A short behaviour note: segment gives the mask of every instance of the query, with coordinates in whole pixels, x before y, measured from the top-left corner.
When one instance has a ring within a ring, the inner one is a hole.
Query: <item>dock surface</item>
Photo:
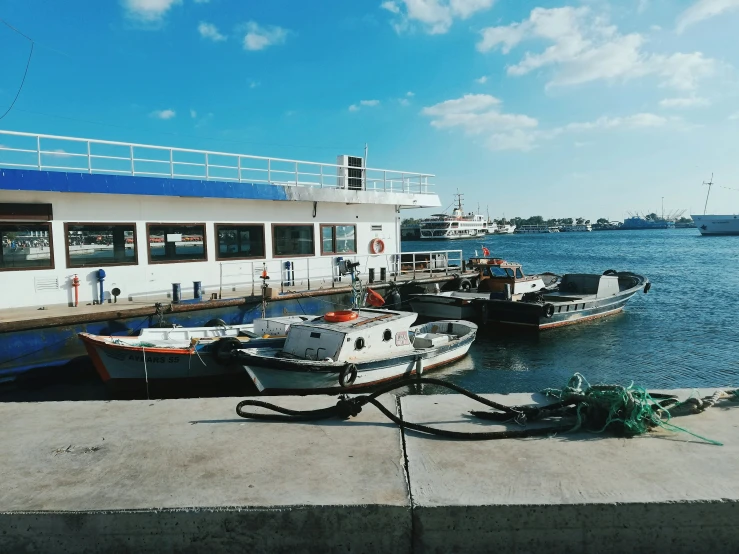
[[[5,552],[328,552],[696,552],[734,552],[739,534],[735,521],[739,510],[739,401],[723,401],[702,414],[675,418],[674,423],[724,444],[713,446],[684,433],[653,432],[633,440],[592,433],[562,434],[552,437],[474,442],[446,440],[401,430],[370,405],[353,419],[287,423],[244,420],[235,415],[236,398],[147,401],[0,403],[3,479],[0,488],[0,551]],[[474,431],[503,429],[504,425],[468,417],[469,409],[485,409],[460,395],[394,397],[386,394],[382,404],[406,420],[450,429]],[[335,405],[335,397],[270,397],[267,401],[293,409],[315,409]],[[539,394],[483,395],[510,406],[544,400]]]

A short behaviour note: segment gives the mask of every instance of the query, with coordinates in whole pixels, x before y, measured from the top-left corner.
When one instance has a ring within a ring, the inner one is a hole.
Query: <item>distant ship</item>
[[[625,230],[663,229],[675,229],[675,222],[671,220],[659,219],[654,220],[636,216],[625,219],[620,229]]]
[[[710,235],[714,236],[721,235],[739,235],[739,215],[735,214],[729,215],[706,215],[707,205],[713,183],[713,174],[709,182],[704,184],[709,186],[703,215],[690,215],[696,226],[702,235]]]
[[[488,222],[486,217],[480,214],[468,213],[470,214],[464,214],[462,206],[462,194],[456,194],[457,204],[451,215],[443,214],[433,214],[431,218],[425,219],[420,222],[420,237],[422,240],[445,239],[459,239],[480,237],[488,234]]]

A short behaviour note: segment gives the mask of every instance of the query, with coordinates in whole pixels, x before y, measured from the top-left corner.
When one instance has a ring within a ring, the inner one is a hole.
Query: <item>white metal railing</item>
[[[350,167],[334,164],[170,147],[0,130],[0,167],[62,171],[192,179],[343,189],[354,188],[348,176]],[[432,174],[373,168],[366,168],[358,186],[365,190],[430,194]]]
[[[219,297],[227,297],[232,286],[239,290],[250,289],[252,295],[259,295],[262,282],[261,275],[265,267],[269,277],[268,285],[273,288],[279,288],[281,292],[313,290],[349,286],[351,277],[339,275],[336,257],[303,258],[272,260],[237,260],[220,262]],[[462,272],[464,265],[463,250],[445,250],[443,251],[411,252],[398,254],[365,256],[347,255],[343,259],[360,262],[360,278],[367,285],[407,278],[418,278]]]

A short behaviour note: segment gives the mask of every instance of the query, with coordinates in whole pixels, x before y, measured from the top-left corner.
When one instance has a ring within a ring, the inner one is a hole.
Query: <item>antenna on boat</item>
[[[703,185],[707,185],[708,186],[708,190],[704,207],[704,215],[706,215],[707,205],[712,185],[713,185],[713,174],[712,172],[710,182],[703,182]]]

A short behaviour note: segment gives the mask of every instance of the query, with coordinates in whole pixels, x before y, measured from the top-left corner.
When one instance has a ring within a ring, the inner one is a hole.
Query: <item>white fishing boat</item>
[[[356,311],[333,312],[313,321],[292,325],[283,347],[248,348],[234,349],[229,358],[223,355],[224,363],[241,363],[261,393],[294,393],[345,392],[416,374],[449,364],[465,356],[476,336],[477,326],[471,322],[455,320],[437,321],[423,325],[411,326],[417,317],[416,313],[373,309],[363,309]]]
[[[219,363],[216,356],[226,341],[232,346],[281,346],[291,325],[313,320],[318,316],[286,316],[256,319],[252,324],[228,326],[215,321],[213,326],[194,328],[177,327],[173,328],[144,328],[138,336],[99,336],[86,333],[78,334],[103,382],[115,381],[205,378],[240,372],[240,367]]]

